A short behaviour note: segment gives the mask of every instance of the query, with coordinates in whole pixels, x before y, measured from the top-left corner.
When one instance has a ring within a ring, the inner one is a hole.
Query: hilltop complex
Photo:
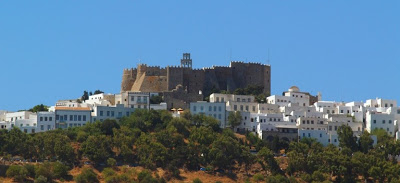
[[[229,66],[214,66],[209,68],[195,69],[192,68],[192,60],[189,53],[184,53],[180,66],[168,66],[164,68],[160,68],[160,66],[148,66],[145,64],[138,64],[137,68],[127,69],[124,70],[121,84],[121,93],[126,92],[153,92],[162,93],[169,108],[176,107],[187,108],[190,102],[200,100],[203,96],[209,96],[213,90],[223,90],[232,92],[238,88],[245,88],[250,85],[261,86],[265,94],[270,94],[271,88],[271,66],[258,63],[231,62]]]
[[[236,133],[252,132],[262,139],[271,140],[276,136],[289,141],[304,138],[313,138],[325,145],[331,144],[338,145],[339,143],[337,131],[341,125],[346,125],[352,128],[354,136],[358,137],[365,131],[371,132],[377,128],[386,131],[388,135],[400,140],[400,109],[395,100],[371,99],[364,102],[345,102],[323,101],[320,92],[315,96],[307,92],[302,91],[296,86],[291,87],[280,95],[270,95],[271,87],[271,66],[258,63],[231,62],[229,67],[214,66],[210,68],[192,69],[192,61],[189,53],[184,53],[179,67],[168,66],[164,68],[147,66],[146,64],[140,64],[134,69],[124,69],[123,74],[120,94],[107,94],[103,93],[92,95],[83,100],[60,100],[46,112],[33,113],[28,111],[12,112],[0,111],[0,129],[9,129],[16,127],[27,133],[33,133],[42,132],[58,128],[67,128],[81,126],[91,122],[98,121],[102,122],[106,119],[120,119],[128,116],[138,109],[171,111],[174,117],[178,117],[186,109],[195,114],[211,116],[218,120],[221,128],[233,127]],[[256,100],[256,96],[232,94],[235,89],[242,89],[250,86],[259,86],[263,95],[261,100]],[[242,118],[240,124],[236,126],[228,125],[228,116],[234,112],[239,112]],[[374,140],[376,144],[376,135]]]

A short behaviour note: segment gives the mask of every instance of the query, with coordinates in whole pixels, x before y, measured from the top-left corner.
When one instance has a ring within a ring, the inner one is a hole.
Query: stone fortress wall
[[[169,92],[177,88],[178,85],[182,87],[187,93],[199,94],[199,90],[205,95],[209,95],[212,89],[232,91],[238,88],[244,88],[250,85],[254,85],[263,86],[265,94],[270,94],[271,86],[271,66],[259,63],[247,63],[235,61],[232,61],[229,66],[213,66],[208,68],[196,69],[191,68],[191,63],[190,54],[184,52],[184,57],[181,61],[181,66],[168,66],[164,68],[157,66],[148,66],[145,64],[138,64],[137,68],[128,69],[124,69],[121,85],[121,92],[132,91],[139,92]],[[182,63],[186,64],[189,62],[190,66],[184,65]]]

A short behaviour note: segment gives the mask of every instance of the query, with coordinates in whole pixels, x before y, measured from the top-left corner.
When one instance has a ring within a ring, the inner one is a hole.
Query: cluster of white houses
[[[271,139],[275,136],[289,140],[296,140],[304,137],[313,138],[325,145],[331,144],[338,145],[339,143],[337,132],[338,128],[342,125],[347,125],[351,127],[355,136],[359,136],[365,130],[370,132],[377,128],[385,130],[391,136],[400,139],[400,110],[395,100],[373,99],[362,102],[351,102],[347,103],[343,102],[321,101],[321,96],[319,93],[317,102],[311,102],[309,93],[301,92],[298,87],[294,86],[280,96],[275,95],[267,97],[265,103],[256,103],[254,96],[215,93],[210,96],[210,102],[195,102],[190,104],[190,111],[194,114],[203,114],[212,116],[219,120],[222,128],[227,127],[228,125],[227,117],[230,112],[236,111],[241,113],[242,121],[240,125],[235,127],[235,131],[250,131],[256,133],[261,139]],[[376,144],[375,135],[374,140]]]
[[[227,120],[229,113],[236,111],[241,113],[242,121],[240,125],[235,127],[235,131],[248,131],[253,132],[263,139],[270,139],[276,136],[288,140],[297,140],[305,137],[316,139],[324,145],[332,144],[339,145],[337,130],[342,125],[350,126],[355,136],[359,136],[364,130],[370,132],[377,128],[385,130],[389,135],[400,139],[400,110],[395,100],[373,99],[362,102],[352,102],[346,103],[342,102],[322,101],[320,94],[316,97],[305,92],[301,92],[298,87],[293,86],[281,96],[275,95],[267,97],[263,103],[257,103],[254,96],[246,95],[223,94],[217,93],[211,94],[209,102],[201,101],[190,103],[190,110],[192,114],[202,114],[214,117],[219,121],[221,128],[229,127]],[[89,96],[89,99],[82,102],[75,100],[65,100],[59,101],[46,112],[31,113],[27,111],[15,112],[0,111],[0,129],[10,129],[15,126],[27,133],[34,133],[46,131],[58,128],[66,128],[84,125],[89,122],[100,121],[107,119],[118,119],[129,115],[136,109],[144,109],[167,110],[167,103],[155,104],[150,104],[150,98],[159,93],[137,92],[124,92],[116,95],[108,94],[100,94]]]
[[[12,112],[0,111],[0,129],[6,129],[10,130],[11,128],[16,127],[27,133],[33,133],[42,132],[59,128],[65,129],[65,128],[82,126],[88,123],[96,121],[103,121],[106,119],[119,119],[125,116],[129,116],[135,109],[145,109],[166,110],[167,106],[166,103],[154,104],[150,104],[150,97],[158,93],[132,92],[125,92],[117,95],[109,94],[103,94],[103,93],[90,96],[88,100],[81,102],[78,100],[61,100],[57,102],[55,106],[50,107],[49,111],[33,113],[28,111]]]

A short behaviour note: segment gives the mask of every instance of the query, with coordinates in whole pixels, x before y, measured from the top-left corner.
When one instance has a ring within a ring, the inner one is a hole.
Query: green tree
[[[65,165],[60,162],[54,162],[53,164],[52,162],[53,177],[57,179],[62,179],[60,178],[66,179],[69,175],[69,167]]]
[[[36,165],[35,172],[37,178],[41,176],[45,177],[48,181],[52,181],[54,179],[53,168],[50,162],[44,162],[46,163]]]
[[[229,125],[233,128],[231,129],[235,129],[236,126],[240,125],[242,118],[241,113],[237,111],[233,112],[230,112],[228,116],[228,121]]]
[[[81,101],[84,101],[89,99],[89,94],[85,89],[84,93],[81,98]]]
[[[101,135],[97,136],[89,136],[87,140],[83,143],[82,144],[80,149],[83,154],[91,160],[97,163],[103,162],[113,154],[112,149],[112,143],[110,137],[108,137],[104,135]]]
[[[279,166],[274,157],[274,156],[273,152],[269,149],[265,147],[259,151],[257,155],[258,155],[259,159],[260,159],[266,164],[263,164],[263,167],[267,167],[271,172],[273,175],[281,173],[280,167]]]
[[[79,175],[75,177],[75,181],[78,183],[98,183],[99,181],[95,172],[94,173],[92,169],[90,169],[87,168],[82,170],[81,174],[79,174]]]
[[[258,183],[261,181],[264,181],[264,176],[262,174],[258,173],[253,176],[253,181],[254,181]]]
[[[29,111],[34,112],[34,113],[44,111],[48,111],[48,106],[42,105],[44,104],[40,104],[33,107],[34,108],[29,109]]]
[[[43,176],[41,176],[37,177],[34,181],[34,183],[47,183],[48,182],[47,178]]]
[[[165,101],[163,100],[162,96],[156,95],[154,95],[150,97],[150,103],[153,104],[159,104]]]
[[[112,167],[116,166],[117,162],[114,158],[108,158],[107,161],[107,165],[111,167]]]
[[[14,179],[19,182],[23,182],[27,177],[29,173],[26,169],[25,167],[16,165],[12,165],[7,169],[6,174],[6,176]]]
[[[362,135],[360,137],[358,142],[359,148],[361,152],[366,153],[371,149],[373,148],[373,142],[374,144],[373,140],[370,135],[368,131],[364,131]]]
[[[120,126],[117,122],[116,120],[112,119],[108,119],[104,120],[101,124],[101,130],[104,135],[113,136],[113,130],[114,128],[119,129],[120,127]]]
[[[357,151],[358,147],[357,142],[357,138],[353,135],[353,131],[352,131],[351,127],[350,127],[346,125],[343,125],[339,127],[337,132],[339,141],[339,147],[343,148],[346,147],[350,149],[354,152]]]
[[[226,135],[222,135],[216,139],[211,146],[212,146],[209,153],[208,157],[212,166],[217,167],[224,169],[230,169],[234,166],[236,162],[240,157],[240,146],[237,140],[234,138],[230,136]]]
[[[94,93],[94,95],[104,93],[103,91],[99,90],[95,90]]]

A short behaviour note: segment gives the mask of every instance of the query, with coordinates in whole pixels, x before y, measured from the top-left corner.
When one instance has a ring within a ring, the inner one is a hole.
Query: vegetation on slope
[[[28,181],[43,182],[58,180],[67,180],[79,182],[95,182],[99,179],[109,182],[164,182],[170,180],[180,180],[183,172],[203,170],[211,174],[220,174],[225,175],[236,181],[297,182],[354,182],[368,180],[373,180],[381,182],[399,182],[400,166],[393,157],[400,154],[400,143],[395,141],[384,132],[378,130],[374,133],[378,135],[378,145],[373,148],[370,134],[366,133],[358,140],[352,137],[347,126],[342,126],[339,130],[340,149],[334,146],[324,147],[315,140],[304,138],[299,142],[287,142],[276,138],[270,142],[261,140],[251,133],[242,138],[233,133],[231,129],[220,129],[217,120],[211,117],[200,115],[186,115],[182,118],[173,118],[169,112],[165,111],[143,110],[136,110],[131,116],[123,118],[118,121],[112,120],[90,123],[85,126],[34,134],[26,134],[15,128],[10,131],[0,130],[0,153],[5,160],[18,157],[35,161],[49,160],[44,163],[39,163],[34,166],[27,164],[23,166],[17,165],[0,165],[0,176],[8,176],[17,181]],[[102,168],[101,176],[95,171],[84,168],[81,173],[72,176],[69,170],[73,168],[85,166],[89,164]],[[123,169],[115,168],[122,164],[142,167],[146,170],[137,172],[132,169]],[[161,176],[153,175],[159,168],[166,172]],[[244,179],[237,178],[242,172],[246,175]],[[287,157],[275,157],[285,152]]]

